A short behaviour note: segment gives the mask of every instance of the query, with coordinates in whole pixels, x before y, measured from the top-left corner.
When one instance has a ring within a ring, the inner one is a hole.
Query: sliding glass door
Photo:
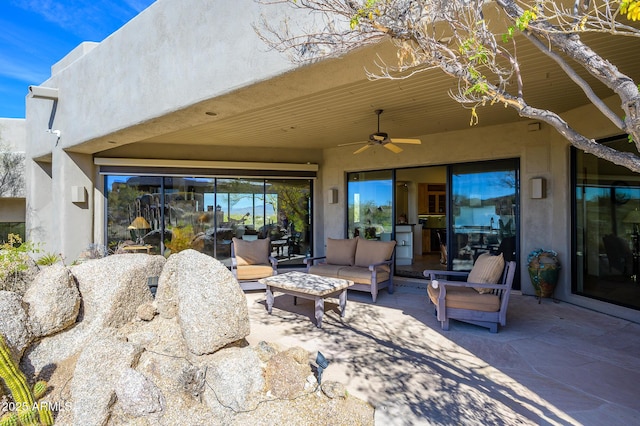
[[[471,269],[478,256],[482,253],[504,251],[505,260],[514,260],[519,226],[518,221],[518,191],[519,185],[518,164],[517,160],[503,160],[499,161],[454,165],[450,166],[450,190],[451,228],[449,240],[449,259],[451,259],[451,269],[467,271]]]
[[[385,170],[381,171],[348,173],[348,225],[347,234],[349,238],[360,236],[367,239],[390,240],[393,230],[393,170]]]
[[[637,174],[627,169],[578,150],[575,150],[575,250],[575,278],[572,282],[572,291],[580,295],[635,309],[640,309],[640,178]],[[621,151],[630,150],[632,147],[625,136],[601,142]]]
[[[278,258],[280,266],[303,264],[304,257],[311,253],[311,205],[312,179],[285,179],[273,180],[256,178],[250,179],[239,178],[132,176],[106,175],[105,180],[107,191],[106,213],[108,218],[106,227],[107,243],[112,252],[131,252],[140,251],[167,256],[186,249],[194,249],[213,257],[230,266],[231,242],[234,237],[246,240],[267,238],[271,239],[272,255]]]

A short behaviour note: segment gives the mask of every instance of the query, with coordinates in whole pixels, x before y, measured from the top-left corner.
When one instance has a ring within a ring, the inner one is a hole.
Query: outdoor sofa
[[[326,248],[326,256],[313,257],[305,259],[307,273],[323,276],[350,280],[356,283],[348,289],[370,292],[375,303],[380,289],[387,288],[389,293],[393,293],[393,283],[395,252],[396,241],[386,241],[370,240],[357,237],[352,239],[327,239]]]

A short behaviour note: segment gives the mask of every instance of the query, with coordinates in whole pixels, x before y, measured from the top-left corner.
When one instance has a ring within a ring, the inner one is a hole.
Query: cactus
[[[47,382],[42,380],[40,380],[34,384],[33,389],[34,399],[39,400],[46,393],[47,387]]]
[[[32,390],[28,387],[26,378],[12,357],[11,353],[4,336],[0,333],[0,377],[10,391],[18,411],[17,416],[18,424],[27,425],[35,425],[39,424],[48,425],[53,425],[53,420],[51,412],[47,404],[37,404]],[[13,423],[7,423],[9,426]]]
[[[16,413],[12,412],[8,412],[0,418],[0,426],[17,426],[19,425],[18,421],[18,417]]]

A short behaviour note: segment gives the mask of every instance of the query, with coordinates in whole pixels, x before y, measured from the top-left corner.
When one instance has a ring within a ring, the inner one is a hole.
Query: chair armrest
[[[270,255],[268,258],[274,271],[278,270],[277,269],[278,261],[275,257]]]
[[[369,265],[368,268],[372,273],[375,269],[376,271],[376,267],[384,265],[391,265],[393,261],[393,259],[389,259],[384,261],[372,264]]]
[[[469,274],[469,272],[463,271],[457,271],[437,270],[424,270],[423,273],[424,276],[432,280],[437,278],[438,276],[453,277],[467,277]]]
[[[310,266],[314,264],[316,260],[319,260],[326,259],[326,256],[318,256],[316,257],[309,257],[304,259],[304,263],[308,266]]]

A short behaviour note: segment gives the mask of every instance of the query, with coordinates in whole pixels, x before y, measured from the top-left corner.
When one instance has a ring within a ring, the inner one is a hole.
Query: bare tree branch
[[[457,81],[457,92],[449,92],[453,99],[471,109],[473,123],[478,107],[499,103],[514,109],[523,117],[542,120],[552,126],[570,142],[573,146],[640,173],[640,159],[636,154],[617,151],[598,143],[575,130],[555,112],[528,105],[516,51],[518,43],[531,43],[559,64],[561,68],[581,89],[593,105],[618,128],[627,133],[640,150],[640,95],[636,82],[594,51],[579,35],[587,33],[600,33],[609,36],[640,37],[640,31],[633,22],[640,17],[640,2],[635,0],[606,1],[602,0],[578,0],[571,2],[543,0],[340,0],[256,0],[263,4],[286,3],[296,12],[307,12],[313,17],[308,28],[294,27],[295,19],[284,19],[276,25],[265,19],[253,28],[271,48],[287,53],[297,62],[311,62],[329,57],[342,55],[356,48],[390,39],[397,48],[397,62],[391,64],[379,59],[376,72],[367,72],[369,78],[408,78],[414,74],[437,68]],[[581,68],[606,86],[619,98],[625,117],[621,119],[596,95],[592,87],[579,74]],[[497,12],[498,19],[491,22],[485,18],[485,11]]]
[[[17,197],[24,196],[24,169],[25,155],[22,153],[11,152],[8,147],[4,145],[0,145],[0,197]]]

